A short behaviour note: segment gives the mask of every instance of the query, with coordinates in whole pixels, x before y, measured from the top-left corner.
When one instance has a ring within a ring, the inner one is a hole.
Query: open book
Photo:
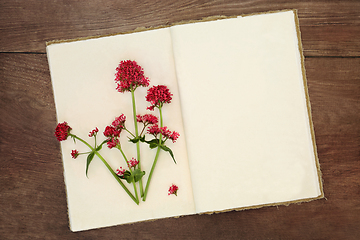
[[[101,161],[95,157],[86,176],[85,171],[86,156],[71,159],[70,150],[88,151],[87,147],[80,143],[68,140],[61,143],[71,231],[76,231],[161,218],[202,213],[207,213],[251,208],[317,199],[323,197],[323,192],[310,111],[300,37],[296,12],[291,10],[189,23],[117,35],[48,43],[47,52],[53,86],[58,122],[67,121],[76,135],[86,138],[89,131],[98,126],[101,134],[113,119],[123,113],[131,119],[132,111],[130,93],[117,93],[114,81],[115,69],[121,60],[133,59],[144,68],[145,75],[150,78],[150,86],[162,84],[167,85],[173,95],[172,103],[163,107],[164,125],[181,133],[177,143],[168,143],[176,158],[176,165],[167,153],[161,151],[146,201],[136,205],[121,188]],[[106,149],[105,145],[101,153],[114,170],[124,165],[121,155],[118,151]],[[146,179],[156,151],[142,143],[142,168],[146,173]],[[145,108],[150,105],[145,101],[146,88],[140,88],[135,92],[138,114],[150,113]],[[125,137],[123,145],[124,151],[135,156],[136,150],[134,144],[127,144]],[[180,187],[176,196],[167,194],[168,187],[173,183]],[[99,139],[104,140],[105,136],[99,135]]]

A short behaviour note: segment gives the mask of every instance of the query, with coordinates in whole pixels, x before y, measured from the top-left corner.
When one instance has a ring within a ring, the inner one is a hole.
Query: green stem
[[[119,150],[121,153],[127,165],[129,166],[128,160],[127,160],[126,156],[123,151],[119,145],[117,145],[116,148],[119,149]],[[132,171],[130,167],[129,169],[132,174]]]
[[[146,186],[145,191],[143,197],[143,201],[145,201],[147,196],[147,194],[149,187],[153,172],[155,168],[159,155],[161,149],[160,146],[158,146],[154,161],[151,169],[149,175]],[[159,107],[160,117],[160,128],[164,127],[163,126],[163,121],[161,107]],[[159,145],[163,144],[162,143],[162,135],[160,132]]]
[[[139,201],[137,197],[137,200],[133,195],[122,182],[115,172],[114,172],[110,166],[102,156],[96,151],[95,150],[92,146],[82,139],[78,137],[75,135],[70,134],[70,136],[71,136],[77,139],[82,142],[86,145],[93,151],[95,152],[95,153],[99,158],[105,165],[108,169],[110,172],[122,187],[125,191],[132,199],[137,205],[139,205]]]
[[[132,101],[133,113],[134,124],[135,128],[135,132],[136,138],[139,136],[138,133],[138,126],[136,116],[136,108],[135,99],[134,90],[131,90]],[[137,159],[139,163],[138,164],[138,168],[141,172],[141,164],[140,153],[140,149],[139,140],[136,144],[137,150]],[[143,186],[142,179],[139,180],[140,192],[140,196],[143,196]]]
[[[139,205],[139,201],[137,196],[137,192],[135,192],[136,194],[136,199],[133,195],[122,182],[115,172],[112,169],[102,156],[97,152],[94,153],[102,160],[102,161],[114,177],[123,188],[126,192],[132,199],[137,205]]]

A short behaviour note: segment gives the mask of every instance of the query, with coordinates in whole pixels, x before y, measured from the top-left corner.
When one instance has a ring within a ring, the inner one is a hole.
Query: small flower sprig
[[[139,132],[138,130],[136,109],[135,96],[134,91],[139,87],[149,87],[149,80],[144,74],[143,68],[139,65],[138,65],[136,61],[127,60],[125,61],[121,61],[118,67],[116,68],[115,81],[118,85],[116,89],[122,93],[127,92],[131,92],[132,103],[133,113],[133,118],[135,129],[135,135],[134,137],[136,140],[139,139]],[[140,146],[138,140],[136,143],[137,154],[137,158],[139,162],[138,169],[141,170],[141,166],[140,159],[141,159],[140,152]],[[141,178],[139,183],[140,187],[140,194],[142,197],[144,193],[143,190],[143,184]]]
[[[87,177],[87,175],[88,171],[90,163],[91,163],[95,155],[102,161],[110,172],[125,191],[131,198],[136,204],[139,204],[139,199],[134,197],[134,196],[122,182],[118,177],[117,175],[106,161],[100,154],[99,151],[100,151],[102,147],[107,141],[104,141],[99,145],[96,144],[96,136],[98,132],[98,129],[96,128],[89,133],[89,137],[94,137],[95,139],[95,146],[93,147],[87,142],[81,138],[71,133],[72,128],[69,126],[67,122],[63,122],[58,124],[55,130],[55,134],[54,134],[59,142],[62,141],[67,140],[69,136],[75,141],[78,140],[85,144],[86,146],[90,148],[91,151],[86,153],[81,153],[84,154],[88,154],[86,165],[86,170],[85,172]],[[80,154],[77,150],[72,150],[71,154],[73,158],[77,158]]]
[[[168,195],[175,194],[173,195],[177,196],[178,186],[174,184],[173,184],[169,187],[168,194]]]
[[[145,201],[150,184],[153,173],[159,157],[160,150],[164,150],[170,154],[174,162],[176,163],[173,152],[170,148],[165,145],[166,140],[171,139],[174,143],[180,135],[179,133],[174,131],[172,133],[165,125],[164,127],[163,121],[162,108],[165,103],[167,104],[171,103],[172,98],[172,94],[168,88],[164,85],[157,85],[159,86],[154,86],[148,89],[146,97],[146,101],[150,102],[151,106],[146,109],[153,111],[156,107],[159,111],[160,119],[160,127],[157,125],[153,125],[148,128],[148,133],[154,136],[154,139],[144,142],[148,143],[150,148],[156,148],[157,146],[157,151],[150,171],[145,190],[143,197],[143,201]]]

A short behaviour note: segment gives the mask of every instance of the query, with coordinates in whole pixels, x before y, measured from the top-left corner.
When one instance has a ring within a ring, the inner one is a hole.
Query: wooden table
[[[213,239],[360,239],[360,6],[360,1],[322,0],[294,1],[237,1],[233,0],[197,1],[176,0],[158,1],[50,1],[1,0],[0,5],[0,142],[1,149],[0,174],[0,239]],[[59,144],[53,135],[57,121],[45,46],[46,41],[116,33],[133,30],[138,27],[148,27],[174,23],[183,20],[191,20],[216,15],[239,15],[281,9],[298,9],[310,98],[319,157],[324,183],[325,199],[299,204],[209,215],[198,215],[152,221],[74,233],[69,230],[64,180]]]

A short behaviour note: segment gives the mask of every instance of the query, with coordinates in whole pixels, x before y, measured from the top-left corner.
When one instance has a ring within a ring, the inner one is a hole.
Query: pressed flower
[[[119,144],[119,140],[116,138],[110,138],[109,140],[108,138],[107,145],[109,149],[110,147],[110,149],[117,146]]]
[[[171,131],[165,126],[161,128],[160,127],[160,131],[162,135],[166,138],[169,138],[171,134]]]
[[[76,159],[79,155],[79,154],[78,150],[74,149],[76,150],[72,150],[71,154],[72,158]]]
[[[116,174],[119,176],[123,176],[125,172],[125,168],[124,170],[121,166],[120,168],[116,170]]]
[[[99,131],[97,127],[96,128],[89,132],[89,137],[93,137],[95,135],[97,135],[95,134]]]
[[[128,167],[131,168],[136,166],[137,164],[138,166],[139,161],[134,158],[132,158],[132,159],[128,161]]]
[[[174,144],[180,135],[178,132],[173,131],[171,135],[169,137],[173,142]]]
[[[67,122],[62,122],[64,123],[59,123],[56,128],[55,131],[54,137],[55,135],[57,139],[59,141],[61,141],[66,140],[70,132],[71,128],[72,127],[68,126]]]
[[[125,61],[121,61],[118,67],[116,68],[115,81],[118,85],[116,89],[120,92],[123,92],[135,90],[138,86],[142,86],[145,87],[149,86],[149,80],[148,78],[144,76],[144,72],[142,66],[138,65],[136,61],[127,60]]]
[[[121,129],[117,130],[114,126],[106,126],[106,127],[103,133],[105,135],[103,136],[110,137],[119,137],[120,133],[121,133]]]
[[[154,135],[156,137],[160,132],[160,127],[159,129],[158,125],[153,125],[149,127],[148,128],[147,132],[150,134]]]
[[[112,126],[114,126],[116,128],[124,128],[124,124],[126,120],[126,116],[123,114],[119,115],[121,116],[114,118],[116,119],[112,122]]]
[[[151,104],[151,106],[146,109],[150,110],[154,110],[155,107],[162,107],[164,103],[171,103],[172,98],[172,94],[167,87],[168,86],[162,85],[157,85],[159,86],[154,86],[148,89],[146,97],[146,101],[150,102]]]
[[[169,189],[168,191],[168,195],[175,194],[177,197],[178,186],[177,186],[174,184],[172,184]]]
[[[151,114],[146,114],[142,116],[141,115],[137,115],[136,118],[137,118],[137,122],[147,124],[145,125],[150,124],[157,124],[158,122],[158,118],[155,116]]]

